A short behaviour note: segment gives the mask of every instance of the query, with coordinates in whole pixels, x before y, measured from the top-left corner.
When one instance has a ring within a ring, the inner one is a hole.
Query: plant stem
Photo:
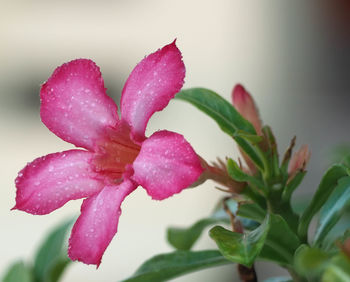
[[[246,266],[239,264],[237,266],[238,271],[241,281],[246,282],[257,282],[257,276],[255,270],[254,265],[250,268],[246,267]]]

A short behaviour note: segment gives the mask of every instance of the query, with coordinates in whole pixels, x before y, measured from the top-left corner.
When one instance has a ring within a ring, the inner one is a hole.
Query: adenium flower
[[[141,185],[153,199],[161,200],[180,192],[198,179],[203,170],[198,156],[182,135],[164,130],[156,132],[149,137],[145,137],[145,129],[152,114],[163,109],[181,88],[184,82],[185,70],[181,54],[174,41],[141,61],[134,69],[125,83],[121,99],[121,118],[118,117],[117,106],[107,94],[99,68],[92,60],[78,59],[67,63],[57,68],[47,82],[43,84],[40,92],[41,102],[40,116],[43,122],[54,134],[73,145],[84,148],[50,154],[35,160],[27,165],[19,174],[15,182],[17,188],[15,209],[38,215],[47,214],[59,208],[70,200],[85,198],[81,207],[81,214],[75,223],[69,241],[69,257],[73,260],[78,260],[88,264],[100,265],[103,254],[116,232],[121,211],[120,206],[125,197]]]
[[[255,130],[258,135],[262,136],[262,124],[258,110],[253,99],[249,93],[245,89],[241,84],[238,84],[233,88],[231,98],[232,96],[232,104],[241,115],[252,124]],[[256,168],[254,164],[246,154],[239,148],[240,152],[246,163],[249,168],[247,172],[253,175],[256,171]]]
[[[234,87],[234,88],[232,92],[232,102],[234,106],[241,115],[253,125],[258,135],[262,136],[262,124],[258,110],[252,97],[251,96],[245,89],[242,85],[238,84]]]
[[[309,160],[311,155],[308,145],[303,145],[298,151],[293,154],[288,165],[288,172],[289,178],[293,178],[295,175],[299,170],[304,170],[305,167]]]

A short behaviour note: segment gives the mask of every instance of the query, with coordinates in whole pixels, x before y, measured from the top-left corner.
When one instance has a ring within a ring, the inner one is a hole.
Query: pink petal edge
[[[93,153],[80,150],[71,150],[58,153],[54,153],[37,159],[27,165],[24,169],[20,171],[15,181],[17,189],[16,196],[16,204],[14,208],[20,210],[33,214],[47,214],[55,210],[64,205],[68,201],[87,197],[96,193],[102,189],[104,185],[102,181],[96,178],[96,173],[91,171],[89,163]]]
[[[291,175],[292,175],[298,171],[298,170],[303,168],[303,166],[307,164],[311,156],[308,145],[303,144],[301,147],[298,151],[294,153],[289,163],[288,168],[288,174]]]
[[[241,115],[250,122],[251,122],[255,129],[258,135],[262,135],[262,122],[261,122],[259,113],[254,101],[250,94],[248,93],[242,85],[238,84],[234,87],[234,88],[232,92],[232,102],[234,106]]]
[[[153,199],[160,200],[167,198],[179,192],[193,184],[199,177],[203,171],[199,158],[191,146],[182,135],[172,132],[163,130],[155,133],[143,142],[140,153],[133,163],[134,173],[132,177],[135,181],[145,188],[147,192]]]
[[[181,53],[177,47],[175,41],[152,54],[151,54],[144,59],[134,68],[126,82],[122,92],[121,105],[121,118],[131,126],[134,139],[139,141],[143,141],[146,127],[149,119],[155,112],[163,109],[181,88],[184,82],[185,72],[185,67],[183,62]]]
[[[123,183],[117,186],[107,186],[99,193],[85,200],[84,201],[81,208],[81,214],[74,225],[72,231],[69,241],[69,245],[68,254],[71,259],[80,261],[86,264],[94,264],[98,266],[100,265],[103,254],[117,231],[119,218],[121,211],[120,206],[125,197],[133,191],[137,187],[131,180],[125,180]]]
[[[66,63],[56,69],[47,82],[43,84],[40,92],[41,102],[41,109],[40,113],[42,121],[51,131],[64,140],[77,146],[92,150],[96,139],[99,138],[105,127],[110,126],[114,126],[118,120],[117,107],[113,100],[106,94],[106,91],[99,67],[93,61],[86,59],[78,59],[73,61]]]

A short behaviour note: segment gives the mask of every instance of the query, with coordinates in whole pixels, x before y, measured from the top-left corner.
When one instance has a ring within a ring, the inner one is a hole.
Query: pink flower
[[[72,150],[51,154],[37,159],[27,165],[19,174],[16,180],[17,193],[15,208],[33,214],[47,214],[59,208],[70,200],[85,198],[81,208],[81,214],[74,225],[70,239],[68,252],[71,259],[98,266],[101,262],[102,255],[117,231],[118,220],[121,213],[120,205],[126,196],[141,185],[153,199],[161,200],[181,191],[196,181],[203,171],[198,157],[190,145],[182,135],[164,130],[156,132],[149,137],[145,137],[145,131],[148,121],[154,112],[162,110],[182,87],[184,81],[185,69],[181,54],[174,42],[143,59],[134,69],[127,80],[122,92],[121,105],[121,118],[119,119],[116,105],[107,94],[99,68],[91,60],[83,59],[74,60],[59,67],[41,88],[41,120],[51,131],[64,140],[86,150]]]
[[[258,110],[253,99],[249,93],[245,89],[241,84],[237,84],[232,91],[232,104],[241,115],[253,125],[255,129],[257,134],[261,136],[263,135],[262,130],[262,124]],[[254,164],[247,155],[244,151],[239,148],[243,158],[249,168],[247,172],[251,174],[255,174],[257,170]]]
[[[258,135],[262,136],[262,122],[261,122],[259,113],[254,101],[250,94],[248,93],[242,85],[238,84],[234,87],[234,88],[232,92],[232,101],[234,106],[241,115],[250,122],[251,122],[255,129]]]
[[[288,167],[288,174],[290,179],[294,177],[297,173],[300,170],[304,170],[311,156],[310,149],[309,151],[308,145],[304,145],[296,152],[295,152],[290,160]]]

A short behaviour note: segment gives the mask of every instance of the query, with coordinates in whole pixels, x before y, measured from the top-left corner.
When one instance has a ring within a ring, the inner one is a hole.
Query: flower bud
[[[253,125],[258,135],[262,135],[262,123],[260,119],[259,113],[254,101],[250,94],[248,93],[242,85],[238,84],[234,87],[234,88],[232,92],[232,101],[234,106],[239,113]]]
[[[311,154],[309,150],[308,145],[304,145],[295,153],[294,153],[289,163],[288,169],[288,173],[290,177],[292,176],[300,170],[304,170],[305,167],[310,158]]]

